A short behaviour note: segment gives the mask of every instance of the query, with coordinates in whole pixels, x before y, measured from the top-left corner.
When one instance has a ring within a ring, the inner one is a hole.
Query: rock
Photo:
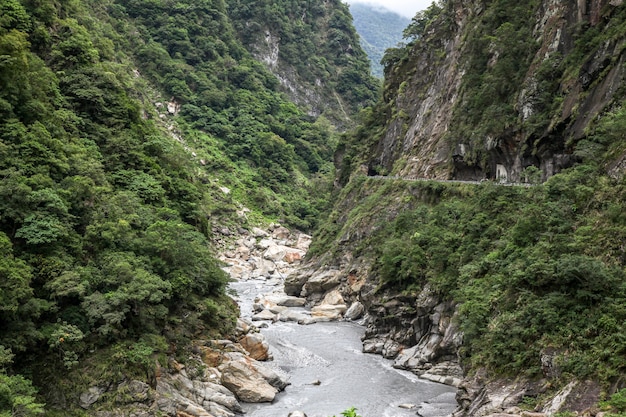
[[[309,248],[312,241],[312,237],[308,235],[304,234],[300,234],[298,237],[295,247],[298,249],[306,252]]]
[[[82,393],[79,398],[79,406],[85,409],[88,409],[95,403],[99,400],[100,396],[106,392],[107,389],[96,386],[89,388],[87,392]]]
[[[298,252],[287,252],[284,257],[284,261],[290,264],[297,262],[302,260],[302,255]]]
[[[420,374],[420,378],[430,381],[435,382],[446,385],[455,387],[459,387],[462,382],[462,378],[457,378],[450,376],[438,375],[427,372]]]
[[[312,318],[325,318],[331,320],[337,320],[341,318],[344,312],[346,312],[347,308],[345,304],[335,305],[331,305],[325,304],[323,305],[316,306],[311,309],[311,314]]]
[[[346,319],[351,320],[356,320],[360,319],[363,315],[365,311],[363,304],[357,301],[355,302],[354,302],[346,312],[344,316]]]
[[[249,364],[245,359],[240,360],[231,360],[221,365],[219,369],[222,373],[221,381],[223,385],[235,394],[239,400],[251,403],[269,402],[273,401],[278,390],[267,382],[259,373],[256,369]]]
[[[277,262],[283,260],[287,252],[287,248],[285,246],[277,245],[272,242],[267,248],[263,254],[263,259],[271,260]]]
[[[290,413],[289,413],[288,417],[307,417],[307,416],[304,412],[300,411],[294,411]]]
[[[303,290],[303,288],[309,277],[308,275],[302,273],[302,271],[296,271],[293,273],[289,274],[285,280],[284,285],[284,292],[289,295],[294,296],[300,296]]]
[[[309,325],[322,322],[328,322],[332,321],[332,319],[328,317],[322,317],[320,316],[316,317],[304,316],[304,317],[299,320],[298,319],[298,324],[303,325]]]
[[[269,236],[269,233],[257,227],[254,227],[251,232],[254,237],[257,238],[264,238]]]
[[[265,381],[275,388],[280,391],[284,390],[290,383],[287,376],[267,366],[261,365],[263,364],[253,362],[253,365],[257,371],[263,378]]]
[[[279,315],[285,312],[289,309],[288,307],[275,305],[268,308],[270,312],[275,313],[273,314]]]
[[[243,335],[247,334],[252,330],[251,325],[244,320],[240,318],[238,318],[236,324],[236,331],[238,335]]]
[[[239,340],[239,342],[245,350],[249,353],[251,358],[261,361],[265,361],[269,359],[269,346],[265,339],[263,335],[259,333],[252,333],[248,334]]]
[[[180,109],[180,104],[177,102],[173,100],[167,103],[167,109],[168,113],[175,115],[178,114],[178,113]]]
[[[273,230],[272,235],[273,238],[281,240],[285,240],[288,239],[291,233],[290,230],[282,226],[279,226]]]
[[[216,383],[190,379],[180,372],[174,375],[166,374],[157,380],[156,397],[155,405],[158,410],[157,415],[202,417],[234,417],[236,413],[244,412],[234,394],[223,386]],[[153,411],[150,415],[155,415]]]
[[[241,280],[245,278],[249,273],[249,269],[239,265],[234,265],[232,266],[223,268],[223,270],[233,278],[233,279],[237,280]]]
[[[308,280],[304,285],[304,289],[308,295],[319,293],[323,293],[338,286],[340,282],[340,271],[336,270],[326,270],[319,274],[311,276]]]
[[[276,265],[273,261],[257,258],[252,260],[251,264],[253,269],[251,276],[254,278],[263,278],[265,279],[270,277],[274,273],[276,269]]]
[[[272,246],[276,246],[276,243],[271,239],[270,239],[264,238],[266,239],[261,239],[260,241],[256,243],[256,247],[260,249],[264,249],[265,250],[271,247]]]
[[[252,321],[265,321],[263,320],[275,321],[277,320],[277,316],[270,311],[268,310],[264,310],[252,316]]]
[[[311,317],[304,313],[288,309],[279,314],[279,320],[283,322],[288,322],[288,321],[300,323],[305,321],[311,318]]]
[[[304,307],[306,303],[306,299],[298,297],[285,295],[269,295],[262,298],[269,302],[279,306],[290,307]]]
[[[397,357],[400,352],[405,348],[403,346],[394,340],[388,339],[384,344],[382,352],[383,357],[387,359],[393,359]]]
[[[206,409],[198,405],[192,404],[188,404],[184,409],[177,412],[177,417],[185,416],[194,417],[215,417],[208,413]]]
[[[250,258],[250,253],[251,255],[250,249],[246,246],[240,246],[236,249],[235,256],[236,257],[246,261]]]
[[[345,305],[345,302],[341,294],[338,290],[333,290],[325,295],[324,299],[322,300],[321,304],[332,305]]]
[[[363,343],[363,352],[366,353],[370,353],[381,354],[383,349],[384,344],[383,340],[376,338],[372,338],[374,339],[366,339]]]

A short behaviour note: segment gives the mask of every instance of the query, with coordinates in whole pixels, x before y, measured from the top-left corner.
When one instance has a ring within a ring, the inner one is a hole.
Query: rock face
[[[364,351],[383,355],[394,360],[394,366],[412,371],[426,378],[459,387],[459,415],[522,415],[518,406],[522,398],[546,394],[546,381],[499,378],[474,368],[468,376],[460,365],[459,352],[464,340],[455,322],[459,307],[453,300],[441,299],[428,287],[400,293],[385,288],[373,268],[372,251],[363,248],[376,245],[375,239],[386,219],[394,219],[400,212],[412,208],[404,205],[402,194],[373,201],[377,193],[392,188],[373,185],[375,179],[359,182],[364,175],[377,176],[470,180],[497,179],[502,182],[528,181],[528,169],[534,168],[542,181],[577,161],[576,143],[584,139],[592,122],[624,101],[626,78],[626,34],[613,32],[580,53],[580,35],[602,31],[614,20],[620,22],[625,2],[605,0],[576,1],[544,0],[534,3],[528,17],[516,23],[528,33],[529,47],[513,58],[518,72],[506,70],[507,77],[517,76],[502,102],[512,118],[499,130],[470,121],[463,120],[476,97],[472,77],[478,77],[483,84],[493,75],[508,52],[502,45],[509,36],[497,36],[502,21],[491,22],[497,2],[452,0],[441,3],[423,23],[426,29],[407,48],[389,52],[382,105],[375,110],[376,118],[369,127],[371,146],[363,152],[363,136],[358,135],[336,153],[337,186],[348,184],[335,206],[336,215],[329,227],[333,237],[331,250],[305,262],[297,273],[290,274],[285,281],[285,291],[292,296],[305,297],[315,310],[341,317],[324,299],[329,294],[338,292],[349,309],[341,314],[353,320],[362,305],[365,325]],[[564,387],[562,392],[536,407],[535,411],[552,415],[576,399],[575,389]],[[545,378],[558,382],[561,372],[552,352],[545,350],[538,359]],[[626,171],[626,156],[621,148],[604,167],[611,177],[621,179]],[[588,401],[574,404],[568,410],[584,411],[598,396],[595,389],[581,389]],[[494,37],[478,49],[471,39],[484,39],[487,32]],[[473,58],[484,60],[478,72],[472,63]],[[499,27],[479,27],[488,21]],[[485,107],[497,98],[488,95]]]
[[[245,358],[240,358],[237,360],[229,360],[218,368],[222,373],[221,383],[236,395],[239,400],[246,402],[256,403],[261,402],[272,402],[278,390],[268,383],[251,363],[245,360]]]
[[[482,137],[470,138],[468,133],[456,128],[465,122],[463,118],[475,92],[468,88],[475,73],[467,57],[476,56],[471,39],[491,5],[481,0],[448,0],[437,18],[429,22],[429,30],[407,51],[405,59],[391,62],[387,69],[384,93],[385,104],[395,107],[382,128],[383,133],[368,161],[366,169],[375,174],[384,169],[402,176],[423,178],[477,180],[487,178],[518,182],[525,179],[524,169],[531,166],[538,168],[544,179],[575,162],[571,146],[586,135],[585,129],[598,116],[624,98],[620,88],[626,77],[626,53],[622,47],[626,39],[622,32],[598,46],[572,68],[573,77],[563,73],[562,60],[576,50],[577,27],[593,30],[606,24],[624,3],[607,0],[577,1],[542,0],[528,17],[525,31],[536,43],[515,57],[520,73],[514,75],[509,68],[508,75],[520,78],[505,101],[514,104],[510,114],[513,126],[504,124],[500,129],[483,133]],[[542,127],[518,129],[515,125],[538,120],[548,111],[541,95],[548,92],[553,97],[562,97],[562,105],[546,118]],[[494,41],[486,52],[484,72],[496,68],[507,50]],[[615,175],[622,176],[624,172],[623,155],[618,155],[615,163],[607,168]],[[548,64],[553,71],[546,80]]]

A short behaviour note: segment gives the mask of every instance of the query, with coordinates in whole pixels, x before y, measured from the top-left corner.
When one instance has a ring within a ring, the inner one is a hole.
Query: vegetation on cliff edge
[[[135,377],[151,381],[155,361],[176,353],[184,361],[184,347],[197,335],[217,336],[231,331],[237,307],[225,293],[227,278],[214,256],[211,241],[216,225],[246,223],[235,214],[246,205],[253,220],[276,220],[308,230],[315,225],[328,191],[334,135],[329,121],[308,116],[278,92],[278,80],[251,57],[236,37],[224,1],[48,0],[0,0],[0,414],[41,415],[45,400],[49,412],[58,406],[71,416],[77,391],[98,383]],[[46,388],[38,399],[31,381]]]

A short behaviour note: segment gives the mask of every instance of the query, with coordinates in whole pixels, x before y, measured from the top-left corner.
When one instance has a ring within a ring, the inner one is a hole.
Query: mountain
[[[293,101],[306,109],[308,114],[315,117],[322,115],[342,130],[355,124],[353,117],[362,108],[373,104],[377,98],[378,80],[368,75],[368,58],[359,45],[348,5],[338,0],[323,2],[284,1],[266,2],[252,6],[242,1],[229,2],[229,15],[242,42],[254,57],[265,64],[280,82],[281,88]]]
[[[362,47],[367,54],[371,62],[372,74],[379,78],[383,78],[383,68],[381,62],[385,52],[389,48],[396,47],[403,39],[403,31],[409,24],[411,20],[387,9],[377,6],[364,3],[352,3],[349,8],[354,20],[354,25],[359,35]]]
[[[338,132],[353,122],[358,107],[373,102],[379,83],[369,76],[365,54],[361,50],[346,6],[338,1],[308,1],[313,18],[294,21],[291,16],[301,16],[299,2],[273,2],[279,13],[256,6],[253,12],[255,22],[284,36],[298,28],[302,35],[281,44],[280,59],[292,64],[306,63],[289,82],[295,92],[310,92],[309,86],[323,80],[315,95],[328,102],[328,115],[289,100],[283,91],[286,77],[280,78],[248,51],[244,5],[237,1],[209,0],[70,0],[1,0],[0,5],[0,263],[0,415],[86,415],[79,403],[100,397],[110,387],[127,387],[127,381],[148,388],[171,357],[187,358],[197,335],[216,338],[233,335],[238,309],[226,292],[227,278],[215,256],[215,245],[224,244],[233,231],[275,222],[310,231],[327,204],[333,177],[332,158]],[[296,47],[311,32],[329,42],[327,49],[314,56]],[[305,77],[310,84],[294,84]]]
[[[288,278],[285,289],[291,294],[306,295],[311,303],[319,303],[329,291],[339,291],[348,303],[366,309],[364,350],[393,359],[395,365],[426,378],[459,386],[457,416],[521,414],[527,409],[548,414],[596,413],[599,400],[620,414],[626,370],[622,340],[625,334],[626,272],[626,142],[624,138],[626,91],[626,6],[623,1],[448,1],[440,2],[418,14],[406,30],[409,43],[387,51],[383,60],[385,77],[382,100],[363,112],[363,123],[343,137],[334,156],[338,172],[334,209],[317,231],[306,268],[299,275]]]

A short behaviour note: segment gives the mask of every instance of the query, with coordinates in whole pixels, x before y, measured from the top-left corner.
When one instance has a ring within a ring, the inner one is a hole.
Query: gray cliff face
[[[282,16],[268,10],[270,3],[256,9],[233,3],[229,11],[244,45],[258,61],[262,62],[278,79],[284,93],[312,117],[324,116],[340,129],[344,130],[354,125],[354,117],[362,107],[372,104],[375,99],[379,82],[370,74],[367,56],[360,45],[347,4],[337,0],[317,0],[305,2],[279,2],[270,7],[280,7]]]
[[[600,30],[611,23],[612,16],[624,7],[622,0],[567,1],[543,0],[534,11],[526,29],[532,34],[534,42],[519,60],[528,63],[520,77],[520,82],[505,100],[514,110],[513,122],[494,132],[474,134],[457,127],[470,109],[476,91],[469,87],[473,69],[467,58],[473,51],[469,39],[486,12],[487,6],[480,1],[469,2],[449,1],[444,3],[442,16],[432,23],[419,41],[414,42],[407,56],[386,69],[385,101],[391,112],[375,151],[369,161],[370,169],[377,171],[382,169],[405,176],[439,179],[451,178],[472,180],[500,177],[512,182],[523,180],[523,170],[531,165],[541,169],[544,179],[575,162],[575,144],[586,136],[586,130],[597,116],[621,103],[624,93],[621,87],[626,79],[625,52],[626,37],[624,33],[614,34],[584,58],[576,57],[582,47],[576,43],[585,31]],[[503,52],[497,42],[490,46],[486,72],[494,70]],[[545,84],[545,71],[550,62],[554,63],[550,86]],[[551,100],[558,97],[548,110],[545,106],[545,94]],[[541,127],[534,124],[538,118],[542,120]]]
[[[625,7],[622,0],[567,1],[561,0],[540,0],[526,24],[532,38],[517,83],[504,101],[513,115],[501,130],[475,129],[465,114],[473,111],[472,94],[479,90],[468,78],[473,70],[468,54],[473,52],[470,40],[491,3],[483,1],[454,1],[443,2],[443,16],[432,21],[423,35],[404,55],[391,56],[387,65],[383,104],[377,108],[385,113],[382,124],[371,127],[373,146],[364,145],[369,154],[359,155],[348,146],[336,154],[338,165],[351,166],[352,177],[335,208],[334,224],[339,225],[333,253],[322,253],[310,258],[300,274],[288,277],[285,288],[290,295],[306,296],[310,302],[319,303],[328,292],[339,291],[347,304],[365,306],[365,316],[361,319],[365,326],[364,350],[394,359],[396,367],[410,370],[424,377],[459,387],[457,416],[483,416],[501,413],[521,415],[519,406],[524,397],[536,397],[541,394],[547,399],[534,410],[550,416],[566,405],[571,410],[584,411],[599,399],[599,388],[592,383],[574,382],[548,395],[549,380],[560,373],[552,352],[542,352],[541,364],[546,380],[534,381],[524,378],[497,378],[474,365],[470,374],[461,365],[463,337],[456,323],[458,305],[451,300],[441,299],[426,286],[412,296],[385,289],[376,275],[368,245],[375,245],[376,226],[408,209],[401,194],[384,194],[384,204],[370,204],[368,200],[375,191],[371,182],[356,184],[359,174],[387,174],[415,178],[480,180],[486,178],[512,182],[524,182],[529,167],[537,168],[543,180],[579,161],[578,143],[584,141],[601,114],[617,109],[624,100],[626,80],[626,32],[614,31],[597,45],[580,46],[587,31],[602,32]],[[618,152],[602,162],[608,174],[616,179],[624,176],[626,155]],[[496,68],[504,53],[495,41],[486,48],[487,60],[484,74]]]

